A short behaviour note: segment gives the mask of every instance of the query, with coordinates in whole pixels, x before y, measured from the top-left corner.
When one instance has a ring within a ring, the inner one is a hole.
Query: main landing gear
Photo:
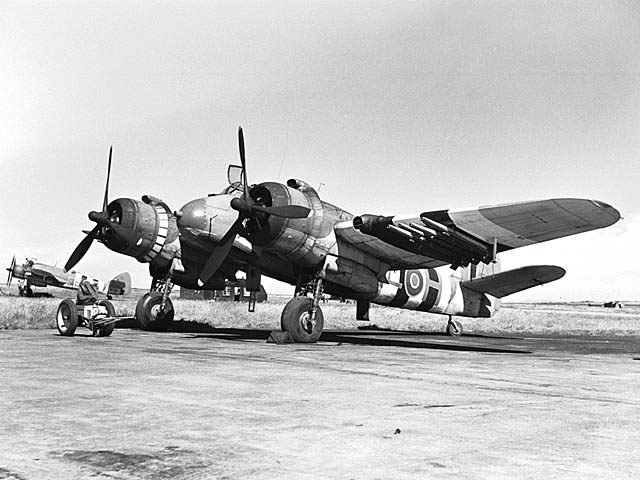
[[[163,279],[154,278],[152,283],[151,290],[140,298],[136,306],[135,317],[141,329],[153,331],[166,331],[171,324],[174,318],[174,309],[173,304],[169,296],[173,287],[173,283],[170,277],[168,276]]]
[[[281,315],[281,326],[282,330],[287,332],[292,340],[297,343],[315,343],[320,337],[322,333],[324,324],[323,314],[319,304],[323,292],[322,278],[318,276],[314,281],[302,288],[296,290],[296,296],[287,303]],[[312,297],[306,296],[309,293],[313,293]]]
[[[33,290],[29,284],[28,283],[24,285],[19,285],[18,290],[19,288],[19,296],[31,297],[35,296]]]
[[[450,314],[446,329],[446,332],[449,336],[458,337],[462,335],[463,330],[461,322],[457,321],[458,320],[453,320],[453,318]]]

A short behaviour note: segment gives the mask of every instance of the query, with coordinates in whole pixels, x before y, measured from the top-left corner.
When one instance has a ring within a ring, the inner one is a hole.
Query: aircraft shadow
[[[492,353],[527,354],[533,353],[531,351],[525,350],[466,344],[460,342],[465,340],[454,340],[444,334],[432,333],[376,331],[370,330],[366,331],[324,331],[317,344],[325,343],[376,346],[385,346],[405,348]],[[185,322],[177,322],[171,327],[170,332],[191,333],[190,338],[207,338],[232,341],[266,340],[272,330],[256,329],[224,328],[212,327],[208,325]],[[418,341],[412,339],[417,337],[430,338],[436,337],[450,340],[449,343]],[[474,335],[474,339],[483,338],[482,336]],[[495,337],[485,337],[489,340]]]
[[[431,349],[455,351],[494,353],[529,354],[532,353],[531,351],[494,347],[471,345],[460,343],[440,343],[416,341],[406,339],[396,338],[399,336],[391,335],[395,338],[374,338],[355,335],[350,332],[323,332],[319,342],[335,342],[345,344],[377,346],[386,346],[410,348],[423,349]],[[465,340],[453,340],[449,336],[442,334],[427,334],[423,336],[435,336],[455,342],[463,341]],[[390,335],[384,332],[379,335]]]
[[[414,331],[396,330],[378,327],[372,328],[366,328],[358,327],[358,331],[353,331],[354,335],[387,335],[391,334],[396,335],[404,335],[409,336],[413,335],[418,336],[429,336],[447,338],[452,338],[444,332],[426,332]],[[467,338],[501,339],[506,340],[515,340],[521,338],[519,337],[497,336],[485,334],[465,333],[462,335]],[[349,331],[349,336],[353,332]]]

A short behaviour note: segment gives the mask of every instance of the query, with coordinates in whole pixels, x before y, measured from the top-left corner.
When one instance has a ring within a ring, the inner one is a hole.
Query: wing
[[[391,269],[404,268],[422,268],[450,264],[454,267],[492,261],[497,253],[520,247],[606,227],[616,222],[620,217],[619,212],[608,204],[594,200],[566,198],[459,209],[425,212],[420,214],[388,217],[363,215],[336,225],[336,234],[340,240],[344,241],[388,264]]]

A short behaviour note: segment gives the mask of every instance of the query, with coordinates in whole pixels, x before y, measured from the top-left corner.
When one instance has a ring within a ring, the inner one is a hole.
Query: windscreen
[[[238,184],[242,184],[242,167],[237,165],[229,165],[227,174],[228,178],[228,183],[231,185]]]

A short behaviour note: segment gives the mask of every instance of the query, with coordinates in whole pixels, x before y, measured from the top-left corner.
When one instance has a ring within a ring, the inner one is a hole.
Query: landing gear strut
[[[174,308],[169,295],[173,287],[173,283],[169,276],[161,280],[154,278],[152,285],[151,291],[142,296],[138,302],[136,308],[135,317],[142,330],[162,331],[166,331],[171,324],[174,318]]]
[[[292,340],[297,343],[315,343],[321,336],[324,324],[323,314],[319,304],[323,292],[322,278],[318,276],[306,289],[300,291],[300,295],[296,296],[287,303],[282,313],[281,320],[281,326],[282,330],[288,332]],[[304,295],[309,291],[313,292],[312,298]]]
[[[30,285],[28,283],[23,286],[19,286],[19,296],[31,297],[35,296],[33,290]]]
[[[457,337],[461,335],[463,331],[462,325],[459,321],[453,320],[453,316],[449,316],[449,318],[446,329],[446,333],[450,336]]]

